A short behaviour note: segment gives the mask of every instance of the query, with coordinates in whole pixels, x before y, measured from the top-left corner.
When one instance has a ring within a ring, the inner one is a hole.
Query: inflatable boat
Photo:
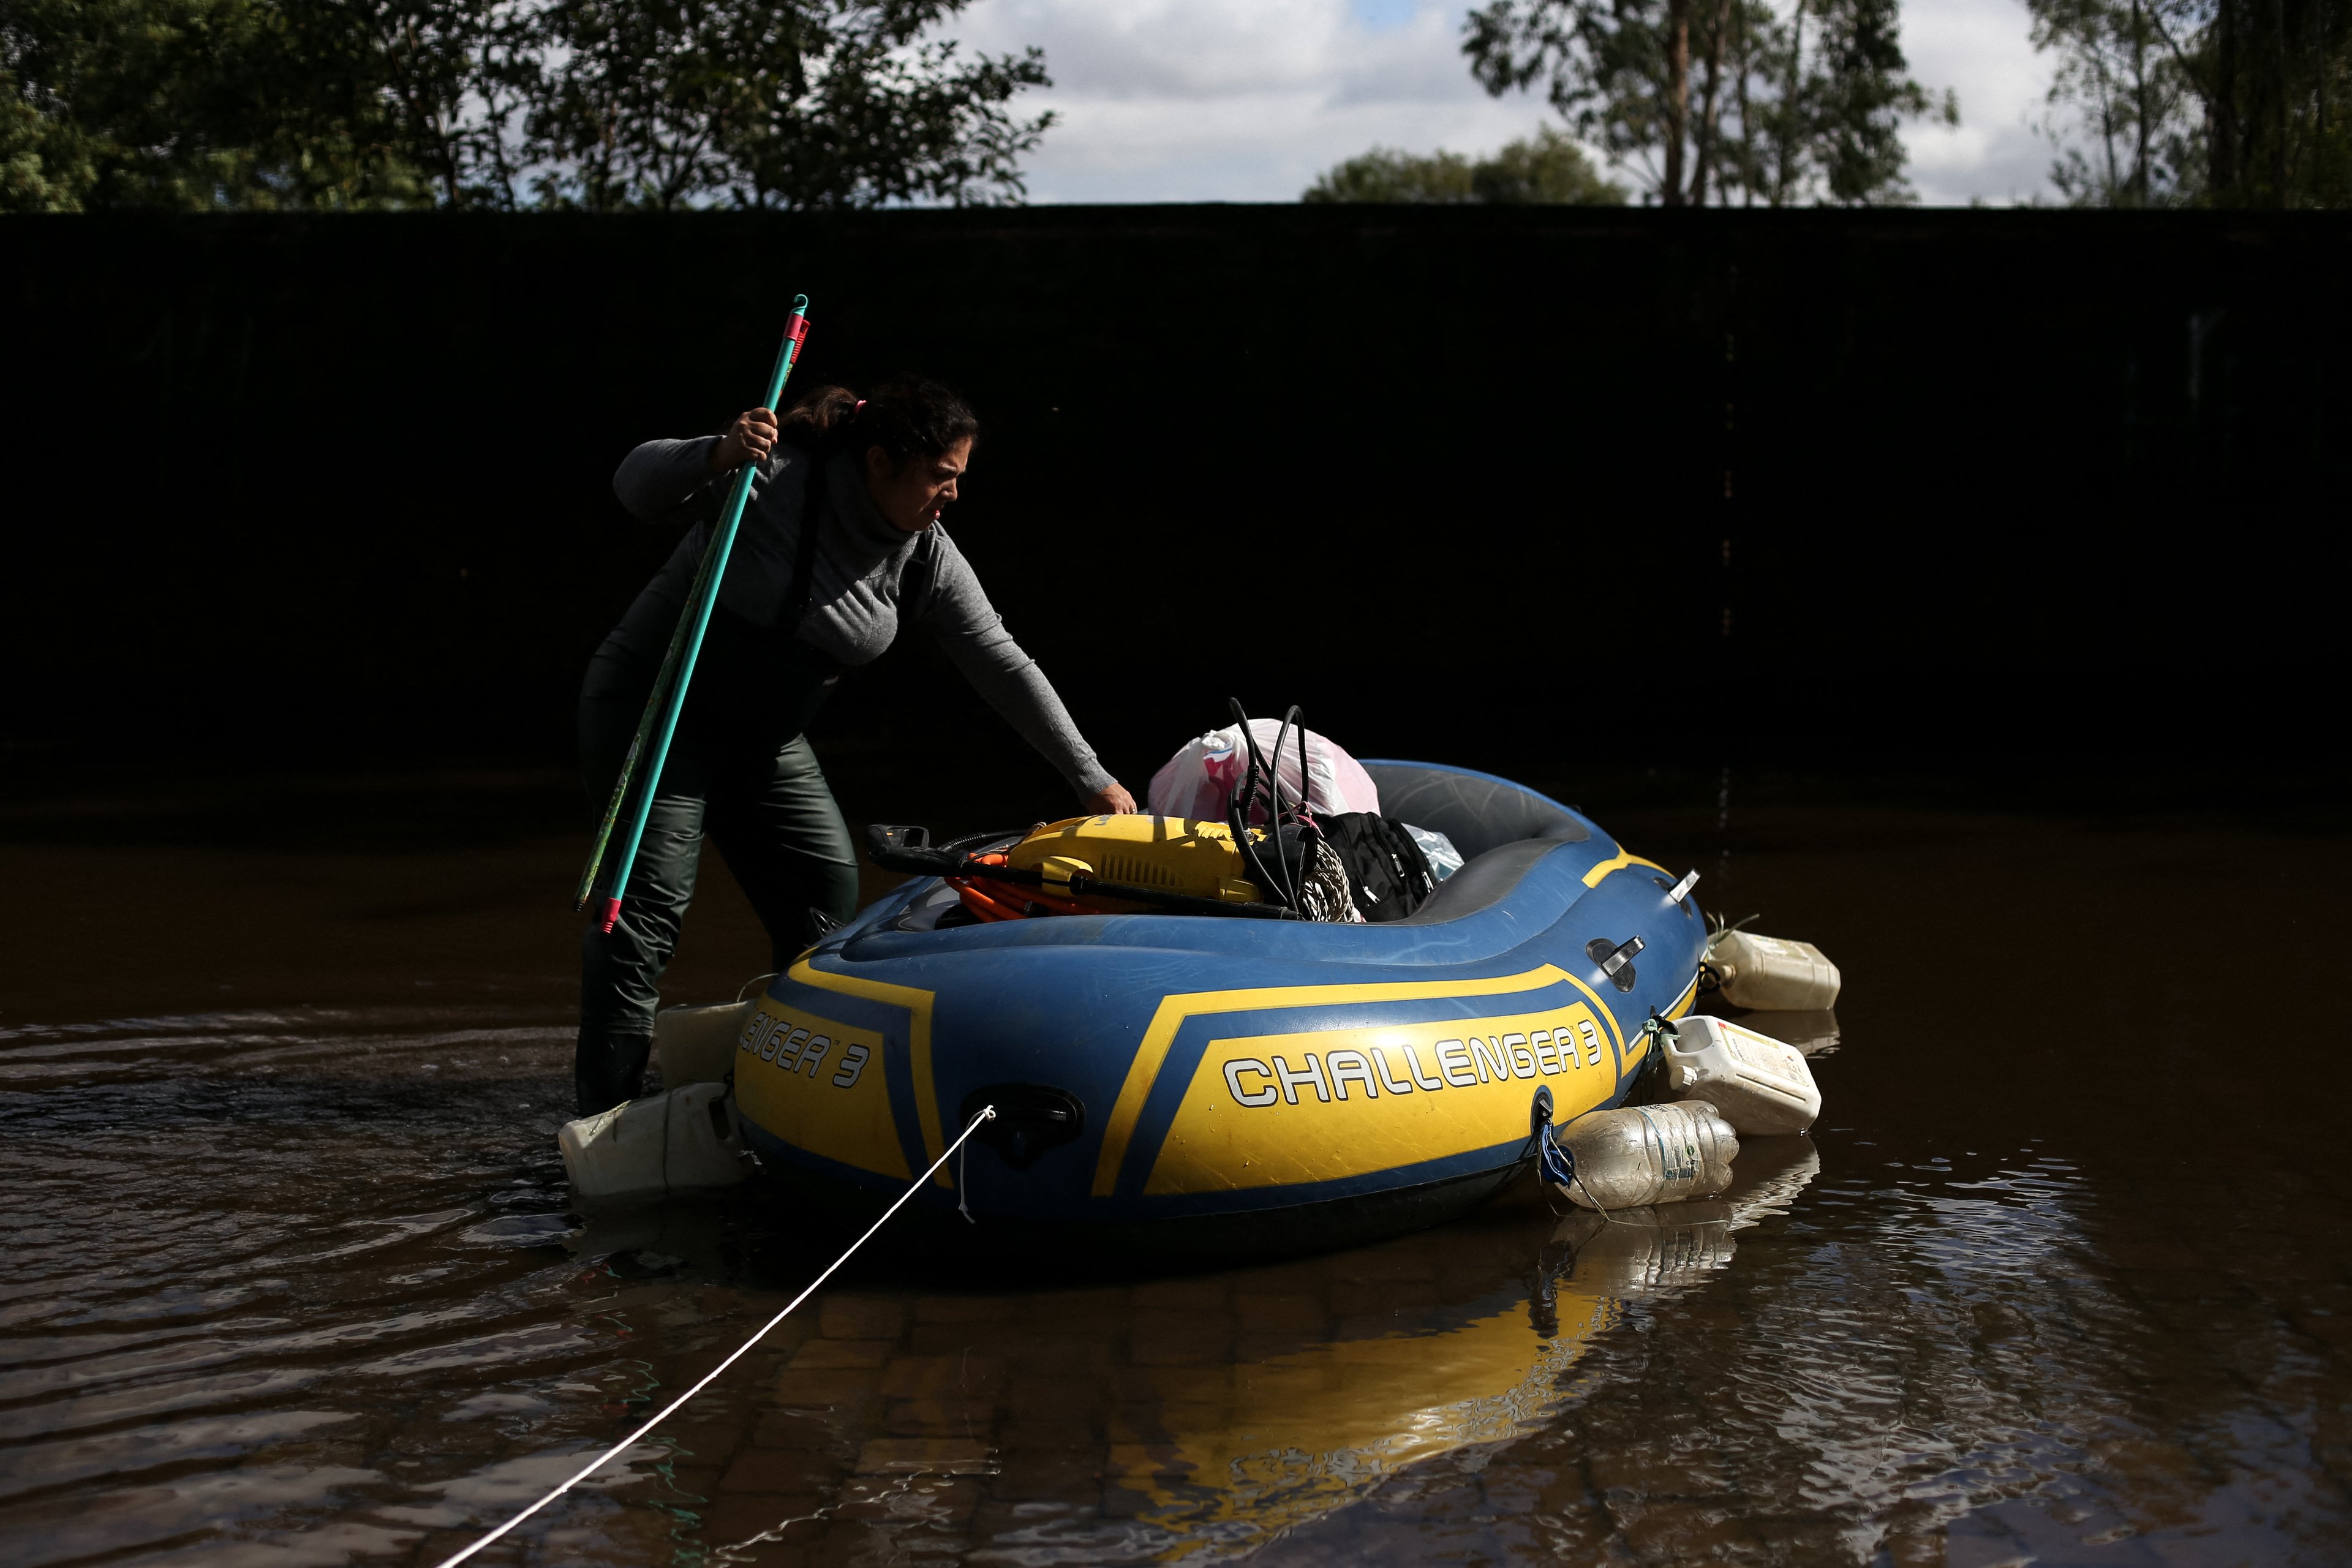
[[[960,1208],[1000,1242],[1016,1236],[1085,1247],[1223,1258],[1352,1244],[1442,1221],[1486,1199],[1534,1160],[1539,1127],[1624,1101],[1649,1065],[1651,1016],[1679,1017],[1694,1001],[1706,931],[1688,882],[1621,847],[1580,813],[1507,780],[1464,769],[1407,762],[1368,762],[1386,816],[1446,835],[1465,860],[1412,915],[1379,925],[1129,911],[954,924],[959,890],[939,877],[919,877],[876,901],[777,977],[742,1024],[734,1055],[733,1093],[742,1135],[774,1177],[856,1211],[897,1197],[986,1106],[996,1111],[919,1200],[951,1220]]]

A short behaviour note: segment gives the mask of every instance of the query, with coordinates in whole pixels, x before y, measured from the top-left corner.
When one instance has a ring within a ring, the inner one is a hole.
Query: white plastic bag
[[[1402,825],[1420,847],[1435,880],[1442,882],[1465,865],[1464,858],[1447,835],[1407,823]]]
[[[1151,814],[1193,821],[1224,822],[1232,796],[1242,784],[1251,760],[1236,725],[1202,735],[1179,750],[1151,780],[1147,804]],[[1299,798],[1303,756],[1307,808],[1318,816],[1379,811],[1379,793],[1370,775],[1352,756],[1319,733],[1292,728],[1284,742],[1276,768],[1286,802]],[[1276,742],[1284,728],[1280,721],[1262,718],[1251,721],[1259,752],[1271,763]],[[1262,825],[1265,819],[1262,798],[1250,821]]]

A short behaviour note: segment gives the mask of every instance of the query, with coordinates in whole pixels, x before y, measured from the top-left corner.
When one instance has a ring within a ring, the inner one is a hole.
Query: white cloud
[[[1032,202],[1291,201],[1327,167],[1375,145],[1486,153],[1530,132],[1547,117],[1540,100],[1519,94],[1493,100],[1472,79],[1459,48],[1463,0],[975,0],[953,29],[968,47],[996,52],[1042,45],[1056,86],[1020,101],[1055,110],[1062,120],[1026,164]],[[1913,183],[1928,203],[2007,202],[2043,190],[2049,153],[2026,126],[2048,81],[2047,65],[2032,52],[2020,0],[1906,0],[1904,41],[1915,75],[1932,88],[1958,89],[1962,124],[1907,131]]]
[[[1904,0],[1902,41],[1915,77],[1934,90],[1957,89],[1961,119],[1958,127],[1913,125],[1904,135],[1912,156],[1908,174],[1925,203],[1962,205],[1973,198],[2002,204],[2049,193],[2047,175],[2053,150],[2029,125],[2041,115],[2053,65],[2031,47],[2029,16],[2020,0]]]

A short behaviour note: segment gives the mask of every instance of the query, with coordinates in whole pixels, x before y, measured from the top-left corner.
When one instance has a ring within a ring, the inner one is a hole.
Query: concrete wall
[[[424,760],[569,761],[571,696],[586,654],[667,548],[619,513],[608,475],[636,439],[709,429],[755,395],[791,293],[815,300],[802,386],[919,367],[963,387],[989,426],[952,529],[1011,623],[1130,778],[1240,697],[1262,711],[1292,700],[1363,754],[1434,754],[1522,769],[1529,760],[1951,772],[2055,765],[2124,772],[2336,746],[2299,694],[2336,647],[2333,556],[2352,467],[2352,223],[2329,216],[1341,209],[1204,206],[865,214],[9,219],[0,224],[8,528],[0,531],[6,742],[18,774],[71,763],[382,766]],[[838,745],[936,731],[992,766],[1031,766],[929,649],[904,647],[849,681],[824,724]]]

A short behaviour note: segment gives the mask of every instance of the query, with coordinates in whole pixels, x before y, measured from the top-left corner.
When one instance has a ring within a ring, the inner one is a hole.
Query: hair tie
[[[866,405],[866,399],[857,399],[853,407],[852,414],[853,420],[860,413]]]

